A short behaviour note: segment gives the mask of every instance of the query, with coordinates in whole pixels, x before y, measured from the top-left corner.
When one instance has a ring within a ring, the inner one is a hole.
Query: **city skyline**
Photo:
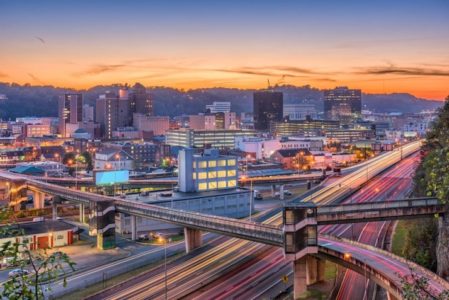
[[[407,1],[366,3],[321,1],[314,3],[283,1],[277,5],[262,0],[256,3],[242,2],[210,3],[199,1],[190,4],[172,0],[167,3],[136,1],[131,4],[101,1],[90,3],[42,1],[38,3],[19,1],[12,2],[0,1],[0,26],[8,29],[0,32],[0,37],[4,42],[0,51],[0,81],[50,85],[80,89],[102,84],[140,81],[146,86],[167,86],[186,89],[215,87],[262,88],[267,87],[267,78],[273,84],[311,85],[323,89],[344,85],[371,93],[407,92],[422,98],[441,100],[447,96],[449,79],[449,38],[447,13],[449,9],[449,3],[442,1]]]

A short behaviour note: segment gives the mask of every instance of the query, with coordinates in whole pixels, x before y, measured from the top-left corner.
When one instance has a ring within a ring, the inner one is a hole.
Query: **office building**
[[[317,111],[315,106],[311,104],[284,104],[283,109],[283,114],[284,118],[288,118],[288,120],[296,121],[297,120],[305,120],[308,118],[313,119],[317,119]]]
[[[351,143],[362,140],[367,140],[375,138],[375,129],[330,129],[325,132],[325,136],[327,140],[327,143],[337,142],[340,143]]]
[[[238,173],[238,168],[237,157],[233,156],[222,156],[217,149],[207,149],[201,154],[194,154],[194,150],[190,148],[179,151],[178,160],[179,175],[178,179],[179,191],[184,192],[192,192],[209,191],[225,189],[234,189],[237,187]]]
[[[132,158],[129,154],[124,151],[118,149],[112,148],[105,148],[95,153],[94,162],[94,169],[99,170],[134,170],[134,162]]]
[[[270,131],[273,135],[277,137],[288,136],[319,136],[324,134],[327,130],[332,129],[336,129],[340,128],[340,122],[331,120],[317,120],[307,119],[300,121],[291,121],[277,122],[271,123]]]
[[[282,121],[283,117],[283,92],[266,91],[261,92],[255,92],[253,96],[253,106],[254,128],[257,130],[268,130],[271,122],[278,122]]]
[[[236,143],[235,144],[236,137],[243,136],[255,136],[256,132],[253,130],[196,130],[184,128],[174,130],[168,130],[166,134],[166,144],[173,146],[178,146],[186,148],[205,148],[210,147],[222,149],[235,149]]]
[[[26,130],[26,137],[40,137],[51,134],[51,130],[50,125],[46,124],[28,124],[25,126]]]
[[[93,122],[94,120],[94,107],[90,105],[85,104],[84,106],[83,104],[83,113],[82,118],[83,122]]]
[[[83,119],[83,99],[82,94],[71,94],[67,93],[59,97],[58,107],[59,127],[59,132],[62,137],[68,137],[71,135],[66,131],[67,124],[71,124],[73,129],[74,125],[78,125]]]
[[[349,89],[346,87],[338,87],[331,90],[324,90],[324,114],[326,119],[333,120],[337,120],[348,121],[356,119],[361,117],[362,100],[361,89]]]
[[[169,130],[170,124],[170,120],[168,116],[151,116],[139,113],[133,113],[133,126],[140,131],[145,135],[145,133],[150,133],[153,135],[165,135],[166,131]]]
[[[206,121],[205,120],[206,116],[203,114],[199,114],[197,115],[189,115],[188,118],[188,127],[195,130],[204,130],[205,128]],[[181,123],[185,123],[183,122],[181,121]],[[185,126],[181,126],[179,127],[183,127]]]
[[[136,83],[133,87],[129,94],[130,106],[130,114],[137,113],[149,116],[154,116],[153,107],[153,101],[149,93],[147,93],[146,89],[141,83]]]
[[[96,102],[96,122],[100,124],[101,131],[103,137],[107,139],[111,139],[113,130],[119,127],[118,122],[118,115],[119,111],[118,102],[119,100],[118,95],[112,92],[107,92],[104,94],[100,95]]]
[[[229,113],[231,110],[231,103],[229,102],[220,102],[214,101],[212,105],[206,105],[206,110],[210,112],[211,113]]]

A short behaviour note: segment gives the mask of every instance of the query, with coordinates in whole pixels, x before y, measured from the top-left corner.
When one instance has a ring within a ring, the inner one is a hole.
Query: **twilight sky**
[[[224,1],[173,1],[64,0],[44,1],[0,0],[0,81],[84,88],[99,84],[141,82],[148,86],[162,85],[180,88],[215,87],[264,88],[268,82],[301,85],[309,84],[321,88],[331,88],[341,84],[373,93],[407,92],[430,99],[442,99],[449,94],[449,0],[397,1],[337,1],[333,0],[295,1],[230,0]]]

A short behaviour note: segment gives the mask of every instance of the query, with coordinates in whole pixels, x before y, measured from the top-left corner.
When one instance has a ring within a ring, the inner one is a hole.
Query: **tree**
[[[402,290],[402,296],[404,300],[429,300],[433,299],[444,300],[449,300],[449,292],[448,290],[440,292],[436,299],[433,295],[438,293],[432,290],[429,285],[429,279],[423,276],[418,275],[413,268],[410,268],[410,274],[402,275],[398,274],[401,280]]]
[[[44,299],[44,286],[56,279],[62,276],[65,287],[66,283],[67,270],[75,270],[76,263],[71,260],[68,255],[60,251],[49,254],[46,249],[36,250],[31,250],[31,244],[24,236],[24,232],[16,225],[3,227],[0,231],[0,235],[4,237],[15,237],[15,242],[9,241],[4,243],[0,249],[0,256],[10,258],[10,263],[16,266],[21,271],[3,284],[3,290],[0,295],[6,299],[17,300],[33,300]],[[1,213],[0,218],[9,217],[9,213]],[[49,285],[47,290],[50,290]]]
[[[84,159],[84,161],[86,165],[86,170],[89,171],[93,170],[93,162],[91,154],[87,151],[86,151],[81,154],[81,155]]]

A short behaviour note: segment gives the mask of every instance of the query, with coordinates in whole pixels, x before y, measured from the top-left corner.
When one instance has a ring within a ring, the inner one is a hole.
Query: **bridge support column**
[[[57,205],[53,199],[52,206],[52,220],[57,220],[58,216],[57,215]]]
[[[115,247],[115,206],[113,201],[98,201],[90,203],[90,209],[91,211],[89,223],[89,235],[97,235],[97,249],[105,250],[106,249],[110,249]]]
[[[85,212],[85,205],[84,203],[80,203],[79,206],[79,222],[83,224],[86,223]]]
[[[184,230],[185,245],[186,249],[186,253],[189,253],[195,249],[202,246],[202,237],[201,232],[200,230],[187,227],[185,227]]]
[[[276,186],[277,185],[273,184],[271,186],[271,191],[272,197],[275,197],[275,194]]]
[[[137,240],[137,217],[135,215],[131,215],[131,240]]]
[[[33,194],[33,200],[34,208],[36,209],[40,209],[44,208],[44,204],[45,194],[41,192],[34,191]]]
[[[307,273],[306,283],[309,285],[315,284],[315,283],[324,281],[325,277],[325,261],[323,260],[310,255],[307,255],[306,265]]]
[[[325,280],[325,275],[326,261],[322,259],[317,259],[317,282],[324,282]]]
[[[293,298],[296,299],[304,299],[308,296],[306,295],[307,289],[307,256],[306,256],[299,259],[295,260],[293,264],[294,274],[294,278],[293,282],[294,288]]]
[[[280,200],[284,200],[284,185],[282,185],[284,184],[280,185],[280,190],[279,194],[280,196]]]

